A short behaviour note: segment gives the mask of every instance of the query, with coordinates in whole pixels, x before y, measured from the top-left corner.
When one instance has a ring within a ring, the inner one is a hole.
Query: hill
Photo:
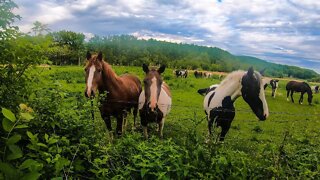
[[[156,64],[166,64],[170,67],[174,68],[197,69],[228,72],[240,69],[246,69],[251,66],[258,70],[267,68],[264,75],[276,77],[291,77],[303,79],[309,79],[319,77],[319,74],[312,70],[291,66],[272,63],[254,57],[246,56],[236,56],[226,51],[216,47],[208,47],[191,44],[175,43],[160,41],[153,39],[146,40],[127,35],[122,35],[120,36],[110,36],[102,37],[96,36],[90,40],[87,44],[88,49],[94,51],[102,51],[105,55],[110,63],[114,64],[139,66],[143,63]]]

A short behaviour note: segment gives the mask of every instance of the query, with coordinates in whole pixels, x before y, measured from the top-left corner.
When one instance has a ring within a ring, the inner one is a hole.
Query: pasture
[[[160,141],[157,135],[155,124],[149,125],[151,139],[144,141],[141,128],[131,131],[133,120],[132,114],[128,118],[129,124],[126,133],[120,138],[115,139],[113,143],[109,144],[109,137],[104,123],[97,108],[98,102],[94,101],[95,120],[91,121],[89,100],[84,97],[85,82],[83,67],[74,66],[58,67],[53,66],[51,69],[39,67],[31,70],[28,73],[37,89],[56,91],[61,99],[57,110],[62,109],[67,113],[72,114],[92,128],[94,133],[99,134],[99,139],[94,151],[99,151],[98,163],[94,160],[90,164],[95,171],[91,171],[96,177],[149,178],[155,177],[166,178],[183,178],[187,177],[196,178],[262,178],[315,178],[320,176],[320,94],[314,94],[312,107],[308,105],[306,93],[302,105],[297,104],[300,94],[294,94],[295,103],[286,100],[285,84],[288,80],[280,80],[276,98],[272,98],[270,85],[266,90],[266,96],[270,114],[266,121],[259,121],[250,108],[240,96],[235,103],[236,113],[235,118],[224,142],[216,144],[212,141],[206,144],[205,139],[207,135],[207,124],[203,107],[203,96],[198,94],[197,90],[220,82],[217,77],[207,78],[195,78],[191,72],[187,78],[176,78],[172,69],[166,69],[163,75],[163,79],[170,87],[172,94],[172,107],[164,126],[164,139]],[[144,75],[141,67],[112,66],[117,74],[128,73],[138,75],[141,81]],[[112,166],[106,162],[112,160],[112,158],[125,161],[122,165]],[[115,119],[112,119],[112,126],[115,130]],[[103,154],[108,156],[107,160],[103,159]],[[35,74],[40,75],[36,78],[32,78]],[[139,117],[137,123],[141,123]]]

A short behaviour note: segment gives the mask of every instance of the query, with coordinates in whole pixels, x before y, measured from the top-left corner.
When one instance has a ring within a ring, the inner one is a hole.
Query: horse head
[[[98,52],[100,53],[97,55],[91,55],[91,53],[89,52],[87,52],[86,59],[87,59],[87,63],[85,69],[86,74],[85,77],[86,83],[85,96],[89,98],[90,98],[94,97],[99,86],[100,87],[102,84],[102,77],[103,63],[102,52]]]
[[[255,114],[260,120],[264,120],[268,117],[269,113],[267,103],[265,98],[264,89],[261,76],[258,72],[254,72],[254,71],[252,67],[250,67],[246,74],[242,77],[242,81],[241,82],[242,85],[241,92],[243,98],[249,105]]]
[[[146,74],[146,75],[143,82],[144,82],[145,101],[146,101],[145,104],[150,108],[153,113],[157,107],[157,105],[161,89],[163,81],[161,75],[164,71],[166,67],[167,66],[163,65],[158,69],[157,70],[153,68],[151,69],[145,64],[143,64],[143,70]]]

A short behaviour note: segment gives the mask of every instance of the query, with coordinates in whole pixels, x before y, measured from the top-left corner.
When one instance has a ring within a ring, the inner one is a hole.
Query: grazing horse
[[[203,76],[203,72],[198,71],[194,71],[195,78],[201,78]]]
[[[141,93],[139,99],[139,112],[141,120],[141,124],[143,127],[144,138],[148,138],[147,127],[148,122],[155,122],[159,124],[158,129],[160,137],[163,137],[163,128],[165,120],[166,115],[170,112],[172,101],[171,94],[168,85],[162,80],[161,75],[165,69],[165,65],[161,66],[158,70],[154,69],[149,69],[147,65],[143,64],[143,70],[146,74],[144,81],[144,89]]]
[[[229,74],[219,85],[216,89],[207,93],[204,99],[204,103],[203,104],[208,121],[208,128],[209,136],[211,136],[212,126],[214,122],[216,126],[221,126],[222,129],[219,140],[223,141],[228,131],[235,116],[235,112],[234,103],[237,98],[241,96],[249,105],[257,117],[261,120],[265,120],[269,116],[268,106],[266,101],[263,87],[262,76],[251,67],[247,72],[243,71],[236,71]]]
[[[266,80],[264,86],[264,88],[265,90],[268,85],[268,82],[271,86],[272,90],[272,96],[274,99],[276,95],[276,91],[278,87],[278,84],[279,80],[274,79],[268,80],[270,79]]]
[[[303,100],[303,96],[306,92],[308,95],[308,101],[309,105],[311,105],[313,96],[312,93],[311,87],[305,82],[289,81],[286,86],[287,94],[287,100],[289,101],[288,97],[290,92],[291,100],[294,104],[293,93],[296,92],[301,92],[301,95],[299,100],[299,104],[302,104]]]
[[[186,70],[176,70],[175,73],[176,77],[180,77],[187,78],[188,74],[188,71]]]
[[[99,107],[101,115],[110,133],[110,136],[113,137],[111,123],[111,116],[116,117],[117,121],[117,126],[116,131],[119,136],[123,133],[123,119],[126,118],[127,112],[133,108],[134,122],[134,128],[138,109],[138,99],[142,89],[140,80],[136,76],[125,74],[121,76],[117,76],[108,63],[103,60],[101,51],[98,55],[92,55],[88,51],[86,57],[88,61],[85,68],[86,74],[86,83],[85,96],[89,98],[93,98],[98,90],[100,94],[106,93],[106,98],[101,98],[100,100],[101,106]],[[125,124],[126,126],[126,119]]]

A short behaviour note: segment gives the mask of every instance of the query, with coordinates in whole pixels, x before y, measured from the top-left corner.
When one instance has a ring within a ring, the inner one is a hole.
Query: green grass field
[[[265,122],[260,122],[251,111],[249,107],[240,96],[235,103],[236,109],[236,116],[232,124],[233,128],[229,132],[227,136],[227,142],[237,141],[240,139],[246,140],[255,139],[259,141],[270,141],[278,143],[282,140],[283,132],[289,131],[296,136],[308,136],[308,133],[316,132],[320,122],[320,94],[314,94],[313,102],[312,106],[307,105],[307,94],[304,95],[304,102],[301,106],[297,102],[300,94],[294,93],[295,104],[286,100],[286,95],[285,86],[288,81],[280,80],[276,98],[271,98],[271,90],[270,85],[266,90],[266,96],[269,108],[270,114],[269,118]],[[176,133],[174,130],[179,127],[183,131],[188,131],[188,121],[195,119],[203,119],[205,116],[203,109],[203,97],[197,93],[197,89],[206,87],[221,82],[217,79],[194,78],[193,74],[189,74],[189,78],[176,78],[173,74],[171,69],[166,69],[163,77],[166,83],[169,85],[172,92],[173,106],[171,111],[166,120],[164,133],[166,138]],[[68,93],[83,93],[85,88],[84,73],[83,67],[74,66],[54,67],[50,70],[41,68],[36,70],[41,76],[41,87],[49,87],[53,84],[58,84],[63,92]],[[144,75],[142,69],[138,67],[113,66],[115,71],[119,75],[125,73],[135,74],[142,80]],[[199,128],[199,133],[203,134],[207,134],[206,120],[203,120]],[[253,130],[258,127],[261,128],[261,132],[257,133]],[[98,111],[96,121],[101,121]],[[309,140],[315,141],[316,137]]]
[[[297,102],[300,94],[294,94],[296,103],[287,102],[285,87],[287,81],[281,79],[276,98],[271,98],[271,87],[266,88],[266,96],[270,113],[268,120],[262,122],[258,120],[249,107],[240,96],[235,103],[236,109],[236,116],[223,144],[209,144],[209,146],[217,146],[228,152],[244,154],[251,161],[259,160],[259,163],[269,158],[276,164],[279,160],[275,154],[285,151],[288,157],[293,157],[297,154],[312,152],[307,159],[301,159],[302,166],[311,167],[311,171],[298,172],[303,177],[314,177],[314,172],[319,173],[320,169],[319,163],[319,151],[314,152],[315,149],[320,149],[320,94],[314,94],[313,103],[310,107],[307,102],[307,95],[305,93],[304,102],[301,106]],[[204,145],[207,134],[207,125],[204,111],[202,105],[204,97],[198,94],[196,90],[221,82],[217,79],[196,79],[191,73],[187,79],[174,77],[172,69],[166,69],[163,77],[166,83],[170,86],[173,100],[173,105],[170,113],[167,117],[164,127],[164,139],[174,142],[179,145],[183,145],[190,136],[190,132],[196,132],[199,138],[199,143]],[[69,107],[76,103],[77,98],[85,99],[83,93],[85,88],[84,73],[83,67],[74,66],[58,67],[53,66],[50,71],[48,68],[37,68],[30,71],[30,78],[34,73],[40,75],[34,83],[37,88],[48,89],[57,89],[64,97],[61,106]],[[103,134],[102,142],[109,142],[108,134],[97,107],[95,107],[95,119],[93,123],[96,133]],[[127,73],[136,74],[142,81],[143,75],[142,68],[134,67],[112,66],[117,74]],[[124,136],[130,136],[132,133],[139,137],[139,141],[144,142],[142,133],[139,129],[134,132],[130,131],[130,126],[133,123],[132,116],[128,116],[129,125],[128,130]],[[278,177],[296,177],[297,172],[291,172],[294,174],[281,174],[278,169]],[[152,138],[157,138],[155,125],[151,125],[151,134]],[[260,177],[274,177],[274,175],[265,174]],[[296,158],[294,163],[298,163],[300,157]],[[87,112],[90,113],[90,106],[87,106]],[[115,119],[113,122],[113,128],[115,128]],[[277,170],[269,169],[272,172]]]

